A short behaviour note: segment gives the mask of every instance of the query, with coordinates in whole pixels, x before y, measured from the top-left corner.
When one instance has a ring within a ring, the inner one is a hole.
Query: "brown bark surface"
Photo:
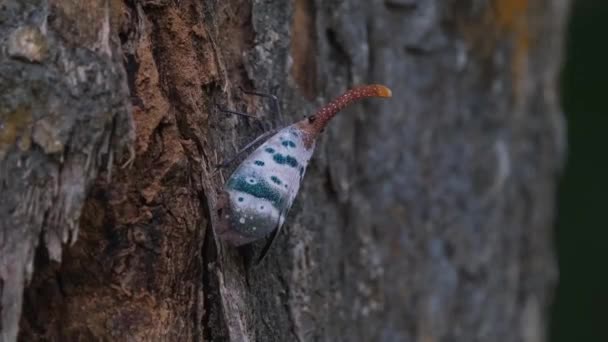
[[[555,181],[563,156],[563,122],[555,92],[567,0],[442,0],[330,1],[94,0],[80,1],[8,0],[0,2],[0,89],[0,277],[2,341],[14,341],[19,327],[19,340],[213,341],[541,341],[556,274],[551,238]],[[240,251],[219,242],[213,236],[217,195],[230,170],[215,172],[213,167],[268,128],[268,122],[285,125],[313,112],[321,103],[360,83],[384,83],[392,88],[394,97],[388,101],[369,100],[345,110],[330,125],[319,145],[281,235],[262,266],[250,268],[246,261],[263,246],[263,241]],[[111,179],[106,169],[130,141],[127,102],[133,107],[135,163],[128,169],[114,167]],[[282,101],[283,116],[276,115],[267,102],[241,94],[239,87],[276,93]],[[264,123],[218,113],[214,104],[258,114]],[[32,30],[35,43],[11,49],[12,37]],[[43,40],[45,49],[31,49]]]

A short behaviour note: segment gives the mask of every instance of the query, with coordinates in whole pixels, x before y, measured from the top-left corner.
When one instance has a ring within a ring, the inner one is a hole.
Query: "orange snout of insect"
[[[385,97],[387,98],[392,97],[392,92],[388,87],[381,85],[375,85],[377,97]]]

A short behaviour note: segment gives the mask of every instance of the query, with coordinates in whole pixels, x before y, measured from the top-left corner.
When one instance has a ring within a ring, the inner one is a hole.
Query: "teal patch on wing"
[[[260,166],[264,166],[265,164],[264,162],[260,160],[256,160],[254,163],[256,165]]]
[[[276,208],[281,209],[283,208],[285,202],[280,192],[273,188],[269,183],[264,180],[259,180],[253,184],[245,179],[247,177],[236,177],[230,179],[227,185],[227,187],[236,191],[240,191],[251,195],[258,198],[262,198],[267,200],[271,202]]]
[[[275,183],[279,185],[283,184],[282,183],[282,181],[277,177],[273,175],[272,177],[271,175],[271,180]]]
[[[278,153],[273,156],[274,161],[279,164],[286,164],[292,167],[297,168],[298,164],[297,160],[293,157],[289,155],[285,156],[279,153]]]
[[[273,148],[269,147],[268,146],[265,150],[266,152],[271,153],[271,154],[275,152],[275,150]]]
[[[282,142],[282,145],[286,147],[290,147],[295,148],[296,146],[296,145],[293,141],[289,140],[286,140]]]
[[[275,154],[273,157],[274,161],[279,164],[285,164],[285,159],[283,155],[279,154]]]

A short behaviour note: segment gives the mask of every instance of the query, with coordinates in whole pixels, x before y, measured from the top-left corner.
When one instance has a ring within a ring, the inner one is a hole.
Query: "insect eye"
[[[316,119],[316,116],[314,115],[312,115],[307,118],[309,123],[313,123]]]

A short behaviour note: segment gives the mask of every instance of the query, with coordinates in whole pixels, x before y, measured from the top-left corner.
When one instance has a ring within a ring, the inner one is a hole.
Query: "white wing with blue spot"
[[[281,214],[287,212],[291,206],[297,194],[307,166],[314,149],[314,143],[306,149],[303,133],[297,129],[294,124],[281,130],[250,154],[238,167],[227,181],[225,189],[229,196],[230,210],[226,215],[231,228],[243,235],[245,243],[256,240],[263,237],[283,224],[285,217]]]

